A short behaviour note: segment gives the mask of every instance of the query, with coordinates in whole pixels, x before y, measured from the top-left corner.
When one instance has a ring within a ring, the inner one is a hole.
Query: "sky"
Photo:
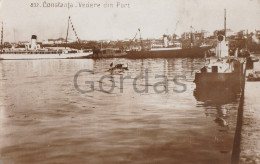
[[[52,38],[66,37],[67,22],[70,15],[73,24],[78,36],[81,40],[106,40],[129,39],[133,38],[138,29],[141,29],[142,38],[159,38],[164,34],[171,34],[176,33],[179,35],[183,32],[191,30],[190,25],[196,30],[207,30],[210,34],[215,30],[224,28],[224,8],[227,8],[227,28],[237,31],[247,29],[252,32],[256,29],[260,30],[260,0],[0,0],[0,20],[4,25],[4,41],[8,41],[13,42],[30,40],[31,35],[34,34],[38,36],[38,40],[40,41]],[[69,8],[63,7],[42,7],[50,3],[72,3],[73,7]],[[79,7],[79,3],[98,3],[102,6],[99,8],[85,8]],[[129,4],[130,8],[117,8],[116,5],[119,1],[120,4]],[[114,4],[113,8],[103,8],[105,3]],[[69,29],[69,38],[74,39],[75,37],[73,31]],[[30,3],[38,3],[40,7],[30,7]]]

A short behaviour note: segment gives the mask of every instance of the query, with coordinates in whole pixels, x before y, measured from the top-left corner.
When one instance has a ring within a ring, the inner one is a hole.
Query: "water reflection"
[[[215,117],[214,121],[221,127],[225,127],[229,126],[230,123],[228,121],[231,110],[236,111],[237,104],[239,100],[240,93],[239,89],[226,88],[221,86],[211,86],[213,87],[203,88],[196,88],[194,91],[194,96],[198,102],[201,106],[205,107],[205,115]],[[216,110],[214,111],[216,112],[212,112],[212,109]]]
[[[197,101],[202,102],[204,106],[215,106],[228,104],[232,103],[237,102],[240,94],[240,90],[239,88],[237,89],[227,88],[219,86],[211,86],[213,87],[201,88],[197,88],[195,89],[193,94]]]

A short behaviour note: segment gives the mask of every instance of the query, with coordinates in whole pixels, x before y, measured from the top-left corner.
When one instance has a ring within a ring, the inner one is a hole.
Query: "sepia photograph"
[[[260,32],[260,0],[112,0],[0,0],[0,149],[0,164],[204,164],[260,164],[260,96]]]

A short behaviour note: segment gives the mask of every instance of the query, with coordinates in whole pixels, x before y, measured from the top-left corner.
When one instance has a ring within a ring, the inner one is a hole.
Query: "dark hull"
[[[126,53],[124,52],[120,53],[102,53],[104,54],[101,53],[97,54],[93,54],[87,57],[88,58],[92,58],[96,59],[101,58],[124,58],[126,55]]]
[[[200,87],[195,89],[193,93],[194,96],[197,101],[201,101],[206,103],[203,105],[209,105],[209,106],[213,104],[227,104],[236,101],[241,91],[239,87],[229,88],[223,87],[223,85],[214,85],[214,87]]]
[[[240,90],[242,82],[242,78],[240,78],[244,76],[240,73],[239,72],[235,73],[196,73],[195,75],[195,79],[194,81],[196,85],[196,89],[217,88],[215,87],[224,88],[230,88],[236,90]]]
[[[126,57],[129,58],[171,58],[184,57],[182,58],[192,57],[196,58],[197,57],[203,57],[205,56],[205,52],[211,48],[213,47],[195,47],[193,48],[187,48],[171,50],[160,50],[152,51],[148,50],[136,51],[128,51]]]
[[[195,97],[197,101],[201,101],[207,103],[204,105],[219,104],[227,104],[236,101],[238,97],[241,92],[242,86],[242,81],[240,77],[241,77],[239,73],[196,73],[195,75],[195,79],[194,81],[196,85],[196,89],[194,91],[194,97]]]

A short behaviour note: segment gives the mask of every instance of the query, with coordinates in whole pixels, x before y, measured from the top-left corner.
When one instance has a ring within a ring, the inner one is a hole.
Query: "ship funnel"
[[[219,31],[217,35],[217,39],[218,41],[216,49],[216,53],[218,57],[222,57],[229,56],[228,47],[228,41],[226,41],[225,32],[223,31]]]
[[[37,36],[36,35],[32,35],[31,39],[36,39],[37,41]]]
[[[163,36],[164,46],[165,48],[168,47],[168,40],[167,35],[164,34]]]
[[[229,56],[229,52],[228,50],[229,50],[228,46],[229,42],[226,39],[226,8],[224,11],[224,30],[220,31],[218,31],[217,36],[218,41],[216,49],[216,53],[218,57],[224,57]]]
[[[37,36],[36,35],[32,35],[31,38],[31,49],[37,49]]]

